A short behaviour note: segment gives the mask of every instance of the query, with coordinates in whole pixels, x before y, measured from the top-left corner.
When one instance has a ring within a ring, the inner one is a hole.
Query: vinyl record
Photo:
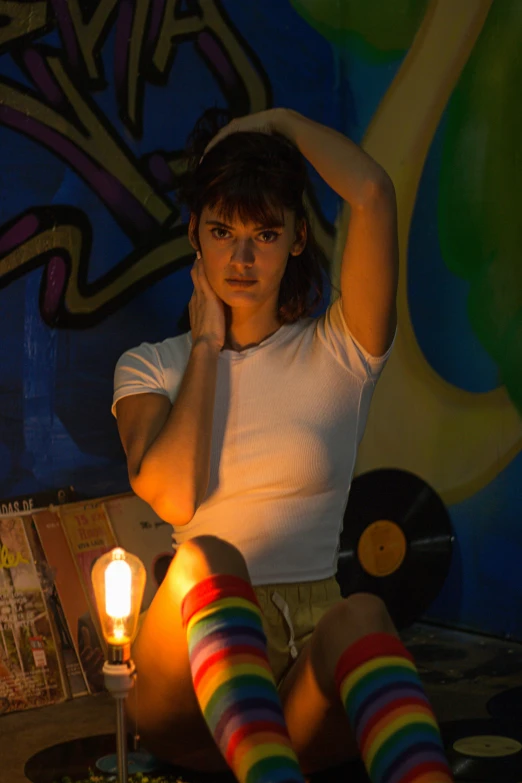
[[[519,724],[508,721],[499,721],[488,719],[473,719],[442,723],[440,727],[446,753],[455,781],[465,780],[478,783],[495,781],[497,783],[519,783],[522,779],[522,728]]]
[[[437,596],[447,576],[451,561],[453,535],[451,523],[446,507],[435,491],[424,481],[413,474],[397,469],[380,469],[360,475],[353,480],[345,515],[340,544],[337,578],[344,597],[357,592],[368,592],[381,596],[398,628],[404,628],[419,618]]]
[[[408,643],[408,649],[418,665],[452,663],[465,660],[469,658],[469,651],[466,647],[448,646],[447,644],[429,643]]]
[[[486,705],[489,713],[493,718],[503,720],[511,720],[519,722],[522,726],[522,685],[499,693],[490,698]]]

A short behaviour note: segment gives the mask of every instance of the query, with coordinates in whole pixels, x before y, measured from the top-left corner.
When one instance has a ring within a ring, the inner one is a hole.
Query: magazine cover
[[[131,492],[130,494],[111,498],[105,502],[105,507],[112,526],[120,546],[140,558],[146,569],[147,577],[142,606],[142,610],[147,609],[150,604],[155,593],[165,574],[173,555],[172,546],[172,526],[162,520],[147,503]]]
[[[54,490],[45,491],[27,495],[19,495],[12,497],[0,499],[0,515],[13,517],[22,514],[35,512],[40,509],[55,505],[79,500],[76,492],[73,487],[69,486]]]
[[[105,656],[90,615],[90,606],[63,528],[58,510],[46,509],[33,514],[33,521],[47,561],[51,571],[66,622],[68,634],[88,684],[89,689],[92,693],[101,692],[104,688],[102,669]],[[83,629],[86,625],[92,630],[87,638]]]
[[[0,517],[0,714],[47,705],[65,700],[67,695],[63,685],[58,655],[54,642],[48,612],[22,518],[18,517]]]
[[[61,603],[55,581],[56,570],[49,565],[36,529],[36,525],[32,516],[24,516],[25,531],[33,554],[40,583],[46,602],[56,648],[58,653],[66,688],[69,696],[73,698],[89,694],[89,689],[87,683],[72,636],[69,630],[63,607]]]
[[[96,560],[103,554],[118,545],[102,500],[69,504],[62,506],[57,509],[63,525],[76,566],[95,619],[97,624],[97,614],[95,598],[91,578],[91,570]]]
[[[70,550],[89,605],[89,611],[79,618],[77,631],[80,655],[82,664],[86,670],[90,686],[100,691],[105,687],[102,669],[106,654],[106,646],[101,632],[91,578],[92,567],[100,556],[118,545],[103,503],[103,499],[86,502],[82,502],[60,506],[57,510],[60,516],[64,530],[68,540]]]

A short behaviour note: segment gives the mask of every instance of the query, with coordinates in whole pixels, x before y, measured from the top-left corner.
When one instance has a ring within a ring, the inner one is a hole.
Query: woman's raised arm
[[[288,137],[331,188],[351,207],[349,228],[342,259],[340,282],[343,315],[352,334],[372,356],[382,356],[390,346],[396,327],[396,303],[399,263],[396,198],[393,183],[381,166],[359,146],[337,131],[313,121],[292,110],[277,108],[235,119],[219,132],[209,145],[208,149],[229,133],[240,131],[277,131]]]

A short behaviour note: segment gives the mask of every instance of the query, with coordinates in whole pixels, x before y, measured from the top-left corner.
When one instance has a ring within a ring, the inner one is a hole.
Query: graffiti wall
[[[156,341],[179,332],[178,323],[191,295],[189,269],[194,255],[186,236],[186,221],[175,201],[181,151],[197,118],[209,105],[227,108],[236,116],[287,103],[329,124],[340,125],[340,113],[331,48],[290,7],[279,9],[280,45],[267,57],[274,35],[277,2],[253,5],[250,13],[242,2],[176,2],[172,0],[104,0],[93,2],[0,2],[0,169],[2,173],[0,212],[0,302],[3,315],[0,426],[0,496],[7,497],[72,484],[80,494],[99,495],[128,489],[122,451],[110,410],[114,364],[124,350],[144,340]],[[331,247],[336,203],[319,182],[316,216],[322,241]]]
[[[110,410],[114,364],[126,348],[180,333],[191,289],[189,270],[194,257],[186,237],[186,217],[175,202],[182,148],[195,121],[208,106],[220,106],[237,115],[285,105],[348,134],[367,149],[393,176],[399,205],[401,263],[398,342],[376,392],[357,468],[359,474],[381,467],[394,467],[417,474],[439,493],[449,509],[456,536],[454,561],[444,589],[430,611],[432,618],[522,638],[522,583],[517,574],[522,555],[522,305],[520,151],[522,116],[516,92],[521,76],[522,9],[517,0],[366,0],[250,0],[0,0],[0,357],[0,497],[7,498],[72,485],[82,495],[96,497],[129,489],[124,458]],[[331,258],[334,281],[349,214],[313,172],[312,218],[320,241]]]

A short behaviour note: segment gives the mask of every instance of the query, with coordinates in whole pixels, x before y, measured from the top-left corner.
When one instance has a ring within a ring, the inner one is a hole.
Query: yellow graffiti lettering
[[[40,2],[33,2],[25,3],[10,1],[12,2],[4,1],[0,2],[0,15],[3,19],[3,23],[0,27],[0,48],[7,43],[23,37],[38,30],[43,30],[48,22],[48,11],[47,0],[40,0]]]
[[[100,120],[90,109],[67,75],[61,59],[55,56],[48,56],[47,62],[57,81],[64,92],[81,125],[85,128],[84,132],[58,112],[43,103],[33,96],[0,80],[0,103],[36,119],[73,142],[76,146],[92,157],[101,167],[117,177],[148,213],[162,226],[172,214],[172,208],[154,189],[152,185],[140,174],[132,159],[109,133]]]
[[[130,287],[172,263],[174,259],[180,259],[192,254],[192,249],[185,231],[179,236],[170,239],[146,253],[138,260],[127,268],[115,279],[93,294],[82,294],[78,285],[82,243],[83,239],[82,232],[77,226],[66,224],[42,232],[0,260],[0,278],[29,263],[36,257],[53,250],[65,250],[69,257],[71,265],[71,272],[68,278],[63,301],[68,312],[73,315],[82,315],[94,312],[105,305]]]
[[[205,26],[204,19],[198,16],[189,16],[182,18],[175,18],[175,9],[177,0],[167,0],[162,27],[159,33],[153,59],[154,67],[162,74],[164,74],[172,60],[174,46],[177,37],[192,35],[202,30]]]
[[[149,12],[151,0],[137,0],[134,15],[129,49],[127,79],[127,84],[128,90],[126,111],[131,122],[135,127],[141,122],[142,118],[138,116],[138,81],[140,77],[142,48],[146,29],[146,22]]]
[[[249,99],[251,113],[266,109],[269,104],[267,87],[238,37],[230,28],[216,4],[215,0],[201,0],[200,7],[203,15],[179,18],[175,18],[174,12],[177,0],[168,0],[165,11],[163,24],[159,34],[153,58],[153,65],[163,75],[172,61],[172,51],[176,43],[176,39],[205,30],[211,31],[220,43],[229,63],[238,75],[238,78],[245,88]]]
[[[111,16],[118,0],[101,0],[98,4],[89,21],[85,23],[78,0],[68,0],[67,7],[87,72],[90,79],[99,79],[102,75],[99,71],[94,52],[98,49],[98,44],[104,36],[111,20]]]
[[[250,104],[249,113],[253,113],[264,110],[270,105],[267,87],[261,76],[241,42],[225,21],[214,0],[210,0],[202,5],[204,12],[203,20],[206,27],[213,31],[227,55],[228,60],[240,78],[247,92]]]
[[[13,553],[9,551],[8,547],[6,545],[2,545],[0,549],[0,569],[10,569],[15,567],[19,565],[20,563],[27,564],[29,561],[24,558],[20,552]]]

